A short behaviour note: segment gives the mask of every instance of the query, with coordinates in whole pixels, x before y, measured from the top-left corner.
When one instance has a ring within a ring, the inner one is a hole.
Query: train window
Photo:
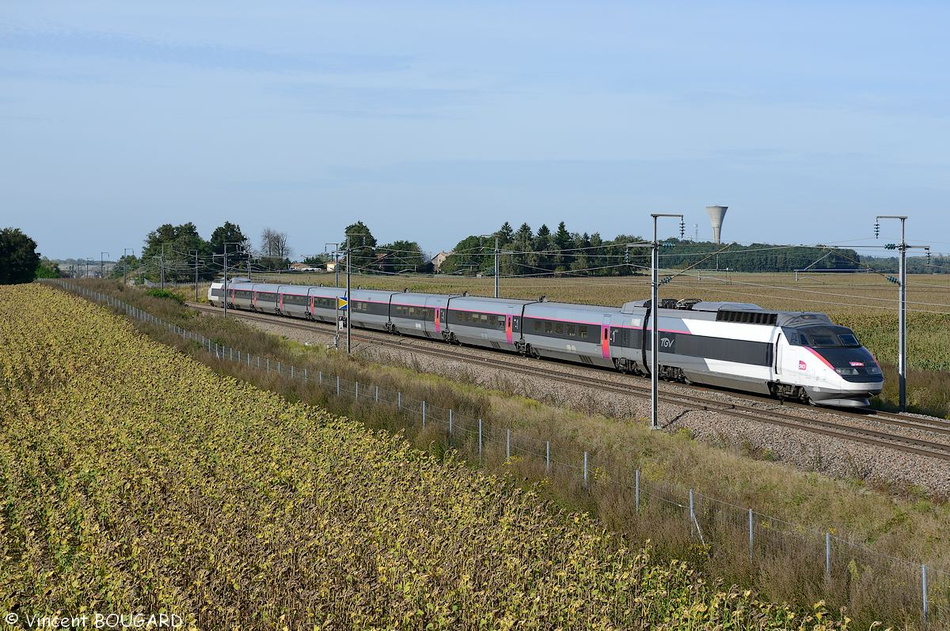
[[[852,333],[844,333],[839,335],[839,338],[843,346],[861,346],[856,338]]]
[[[832,326],[811,326],[798,331],[800,338],[799,344],[816,348],[847,347],[856,347],[860,345],[853,332],[844,327]],[[792,334],[787,332],[786,334],[789,339],[789,343],[792,344]]]
[[[579,335],[578,336],[582,339],[586,339],[588,336],[588,328],[585,324],[585,326],[580,326],[578,327],[579,331]]]
[[[541,321],[535,320],[533,322],[533,331],[536,333],[540,333],[543,329],[543,325]]]
[[[550,334],[553,330],[553,326],[551,322],[549,321],[545,321],[544,326],[544,331],[546,334]]]
[[[567,335],[570,337],[576,337],[576,326],[572,324],[568,324],[570,325],[567,325]]]
[[[559,335],[563,335],[564,331],[564,327],[563,323],[559,322],[557,324],[556,322],[554,329],[556,334]]]

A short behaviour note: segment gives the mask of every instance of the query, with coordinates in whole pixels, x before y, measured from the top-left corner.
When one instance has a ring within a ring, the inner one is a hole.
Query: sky
[[[882,219],[880,240],[873,239],[876,215],[906,215],[907,242],[950,253],[950,68],[950,3],[914,1],[690,2],[433,1],[363,2],[204,0],[4,0],[0,5],[0,226],[21,228],[49,258],[117,258],[129,249],[140,254],[147,233],[162,224],[194,222],[204,238],[226,221],[237,223],[256,246],[265,227],[287,233],[297,260],[342,240],[347,225],[362,220],[380,243],[414,240],[429,254],[449,249],[468,235],[493,233],[505,222],[583,233],[652,236],[652,213],[683,213],[687,238],[712,239],[706,205],[729,206],[722,229],[723,242],[844,245],[867,255],[900,238],[900,221]],[[658,237],[678,237],[679,222],[661,217]]]

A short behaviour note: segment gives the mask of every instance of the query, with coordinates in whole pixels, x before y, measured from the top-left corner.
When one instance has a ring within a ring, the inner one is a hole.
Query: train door
[[[780,330],[776,338],[775,349],[774,372],[775,378],[779,378],[783,373],[783,367],[782,365],[785,353],[784,348],[786,345],[784,336]]]
[[[610,327],[611,319],[609,315],[604,315],[601,327],[601,347],[602,357],[607,360],[610,360],[611,356],[610,351]]]
[[[308,298],[308,312],[310,315],[311,319],[315,319],[315,297],[311,295]]]
[[[513,344],[513,314],[511,313],[511,309],[509,306],[509,312],[505,316],[505,326],[506,340],[508,344]]]
[[[258,292],[254,290],[253,294],[252,307],[254,311],[258,311]]]
[[[277,312],[281,314],[284,314],[283,304],[284,302],[284,298],[285,294],[281,293],[278,293],[278,301]]]

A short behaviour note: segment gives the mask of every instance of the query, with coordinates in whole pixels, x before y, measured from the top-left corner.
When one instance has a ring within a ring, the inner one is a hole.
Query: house
[[[320,268],[314,267],[313,265],[306,263],[292,263],[290,266],[290,270],[294,271],[303,272],[309,272],[320,271]]]
[[[345,256],[340,256],[338,261],[330,261],[325,264],[325,268],[327,272],[335,272],[338,264],[341,271],[342,270],[345,269]]]
[[[442,251],[432,257],[431,262],[433,266],[434,271],[438,272],[441,266],[444,262],[453,252],[448,252]]]

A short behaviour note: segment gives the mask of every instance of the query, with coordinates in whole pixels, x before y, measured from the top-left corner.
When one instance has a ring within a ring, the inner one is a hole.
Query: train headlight
[[[848,367],[846,368],[836,368],[835,370],[838,374],[843,375],[858,375],[859,373],[858,368]]]

